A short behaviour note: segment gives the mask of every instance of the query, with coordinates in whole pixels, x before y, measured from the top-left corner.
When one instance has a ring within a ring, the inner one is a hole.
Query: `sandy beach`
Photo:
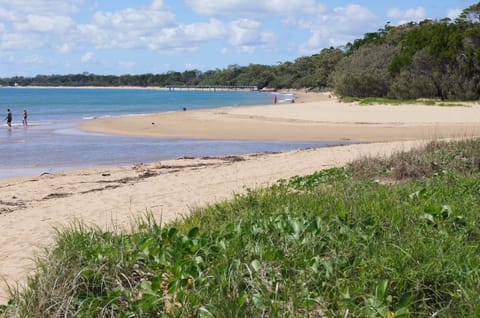
[[[129,166],[91,169],[0,180],[0,279],[10,284],[23,283],[33,268],[33,255],[53,242],[54,230],[71,224],[77,220],[107,229],[128,228],[133,220],[149,211],[162,222],[168,222],[189,214],[192,208],[231,198],[234,193],[243,193],[246,189],[271,185],[281,178],[309,174],[319,170],[342,165],[364,156],[382,156],[416,147],[434,139],[480,136],[480,105],[474,104],[463,107],[446,107],[410,105],[394,106],[362,106],[338,102],[328,94],[302,94],[296,103],[251,107],[228,107],[217,109],[168,113],[93,120],[81,126],[85,130],[106,133],[144,136],[219,139],[299,141],[348,141],[369,143],[277,153],[269,153],[222,157],[186,158]],[[0,289],[0,304],[6,301],[7,293],[3,283]]]
[[[271,105],[252,107],[228,107],[213,109],[153,114],[131,117],[100,119],[83,124],[81,128],[89,131],[113,134],[126,134],[138,136],[158,136],[179,138],[208,139],[258,140],[273,141],[339,141],[376,142],[470,136],[480,134],[480,104],[471,104],[465,107],[455,107],[414,105],[360,106],[356,103],[340,103],[328,93],[300,93],[300,98],[296,103]]]

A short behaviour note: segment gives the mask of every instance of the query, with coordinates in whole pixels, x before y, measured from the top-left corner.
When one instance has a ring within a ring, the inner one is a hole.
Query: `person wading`
[[[10,110],[11,109],[7,109],[7,115],[5,119],[6,119],[8,127],[11,127],[12,120],[13,118],[12,119],[12,114]]]
[[[23,112],[23,122],[22,120],[23,126],[27,127],[26,126],[28,125],[27,120],[28,114],[26,109],[24,109]]]

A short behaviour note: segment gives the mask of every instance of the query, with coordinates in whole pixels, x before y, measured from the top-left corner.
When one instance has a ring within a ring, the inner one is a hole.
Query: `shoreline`
[[[459,107],[412,105],[383,105],[361,106],[357,103],[342,103],[328,93],[308,93],[295,90],[280,92],[297,96],[296,103],[286,103],[240,107],[226,107],[210,109],[180,111],[174,112],[97,119],[80,124],[79,129],[87,132],[131,136],[217,140],[288,141],[317,142],[335,141],[364,142],[379,142],[436,138],[480,136],[480,105],[476,104]]]
[[[172,135],[182,132],[187,135],[198,132],[202,136],[216,137],[215,132],[226,139],[237,134],[243,138],[263,138],[268,136],[282,140],[290,134],[294,139],[309,135],[313,138],[342,138],[365,139],[364,143],[272,153],[196,158],[183,158],[126,166],[101,167],[32,176],[0,179],[0,250],[0,299],[0,303],[6,303],[8,294],[4,283],[22,285],[33,269],[34,256],[53,243],[55,230],[80,222],[107,230],[128,229],[131,222],[149,212],[158,220],[167,223],[190,214],[194,208],[227,200],[250,189],[269,186],[281,179],[310,174],[320,170],[343,166],[354,160],[367,157],[388,156],[395,152],[405,151],[424,145],[429,141],[446,138],[463,138],[480,136],[480,106],[465,107],[403,106],[362,106],[340,103],[326,94],[307,93],[293,104],[269,106],[233,107],[112,119],[112,130],[121,134],[136,133],[162,138],[169,131]],[[88,122],[106,130],[107,123],[101,119]]]

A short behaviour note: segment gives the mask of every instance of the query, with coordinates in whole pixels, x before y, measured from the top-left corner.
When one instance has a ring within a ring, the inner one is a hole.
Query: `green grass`
[[[58,232],[56,246],[37,262],[37,271],[29,280],[27,288],[14,293],[9,304],[1,309],[5,317],[332,317],[388,317],[395,313],[395,317],[475,317],[480,311],[478,291],[480,287],[480,139],[448,143],[432,143],[422,150],[410,153],[400,153],[390,158],[359,161],[346,167],[320,171],[309,176],[281,180],[272,188],[252,190],[233,199],[200,210],[181,222],[161,227],[150,216],[139,222],[133,234],[116,234],[78,224]]]
[[[364,98],[359,101],[360,106],[361,105],[371,105],[375,104],[384,105],[398,105],[407,104],[430,105],[437,105],[437,101],[433,100],[399,100],[395,99],[377,98]]]
[[[375,105],[422,105],[433,106],[456,107],[463,107],[470,106],[471,103],[478,103],[478,101],[452,102],[448,102],[437,100],[430,99],[408,100],[403,100],[383,98],[378,98],[370,97],[366,98],[344,97],[341,100],[346,103],[357,102],[362,106]]]

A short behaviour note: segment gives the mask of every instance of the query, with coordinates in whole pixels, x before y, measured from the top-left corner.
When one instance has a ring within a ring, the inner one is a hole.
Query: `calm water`
[[[251,92],[164,91],[156,90],[84,89],[64,89],[0,88],[0,108],[4,113],[2,120],[6,115],[6,109],[11,108],[13,115],[13,129],[8,129],[4,120],[0,125],[0,178],[21,175],[29,175],[104,165],[120,165],[169,159],[185,156],[212,156],[249,153],[267,151],[281,151],[330,145],[334,143],[262,142],[240,141],[193,140],[157,138],[125,137],[80,132],[76,127],[80,122],[94,118],[173,111],[181,111],[183,107],[191,109],[268,104],[272,104],[272,95],[267,93]],[[29,128],[22,127],[22,112],[25,107],[29,114]]]

